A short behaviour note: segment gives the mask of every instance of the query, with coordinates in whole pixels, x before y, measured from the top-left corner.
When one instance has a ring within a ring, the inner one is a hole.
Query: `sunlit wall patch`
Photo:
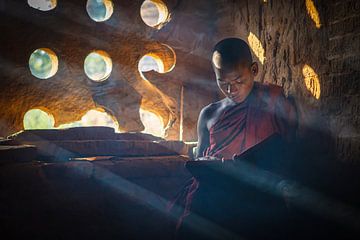
[[[97,50],[92,52],[85,58],[84,65],[84,70],[87,77],[94,81],[99,82],[105,81],[110,75],[112,70],[112,61],[109,55],[105,52],[101,50]]]
[[[305,64],[302,70],[302,71],[304,78],[305,85],[306,87],[315,98],[318,99],[320,98],[321,91],[320,87],[320,83],[318,75],[316,73],[309,65]]]
[[[54,125],[55,121],[53,116],[49,113],[43,110],[38,108],[33,108],[35,109],[31,109],[25,113],[23,120],[23,126],[25,130],[32,129],[50,129],[54,127]]]
[[[159,0],[145,0],[142,4],[140,9],[140,13],[141,17],[145,24],[151,27],[156,28],[160,28],[162,24],[166,22],[168,20],[169,14],[168,9],[166,5],[163,1]]]
[[[315,24],[316,28],[320,28],[321,27],[321,23],[320,19],[319,14],[313,1],[314,0],[306,0],[306,6],[308,14],[311,18]]]
[[[250,32],[248,37],[248,41],[249,45],[254,53],[257,57],[261,63],[263,65],[266,58],[265,57],[265,51],[260,40],[251,32]]]
[[[32,75],[40,79],[47,79],[55,75],[58,69],[58,59],[55,53],[51,50],[47,48],[39,48],[41,49],[37,49],[30,55],[29,62],[29,67]]]
[[[88,0],[86,6],[86,8],[87,12],[91,19],[97,22],[102,22],[107,20],[112,16],[113,12],[113,2],[110,0]]]
[[[33,8],[37,9],[41,11],[48,11],[54,9],[57,5],[57,0],[28,0],[28,5]]]

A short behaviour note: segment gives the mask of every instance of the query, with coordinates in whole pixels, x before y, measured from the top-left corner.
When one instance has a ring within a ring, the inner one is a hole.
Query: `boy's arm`
[[[205,108],[203,109],[202,109],[199,115],[197,127],[198,140],[197,147],[196,151],[195,158],[203,157],[204,156],[204,152],[209,146],[209,131],[207,127],[207,120],[208,118],[206,108]]]

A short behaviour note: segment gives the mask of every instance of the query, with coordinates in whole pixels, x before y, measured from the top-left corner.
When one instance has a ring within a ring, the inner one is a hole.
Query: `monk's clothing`
[[[281,87],[270,84],[263,84],[255,82],[253,88],[247,98],[242,102],[225,109],[217,121],[213,124],[209,130],[209,146],[203,153],[204,156],[212,156],[224,159],[231,159],[235,155],[241,155],[242,153],[275,134],[279,134],[285,139],[291,140],[295,135],[296,123],[296,112],[294,106],[285,96]],[[179,218],[177,225],[177,230],[181,232],[182,225],[193,212],[199,213],[196,208],[204,208],[203,200],[198,198],[210,198],[212,189],[207,186],[200,187],[202,183],[193,178],[188,183],[183,191],[173,203],[183,207],[184,211]],[[242,198],[237,202],[227,199],[219,199],[217,195],[216,199],[206,199],[206,201],[217,201],[226,202],[227,205],[242,204]],[[206,195],[198,193],[202,187]],[[231,211],[231,205],[227,212],[221,214],[225,215]],[[180,236],[180,238],[188,238],[188,236]],[[216,207],[216,202],[214,206],[210,204],[212,208]],[[192,206],[194,201],[198,203]]]
[[[234,154],[239,155],[250,148],[261,142],[275,133],[278,133],[287,139],[293,138],[295,133],[296,121],[296,111],[292,104],[284,95],[281,87],[275,85],[254,83],[254,86],[248,97],[241,103],[239,103],[224,111],[220,117],[209,130],[210,138],[210,145],[205,151],[204,156],[213,156],[226,159],[232,159]]]

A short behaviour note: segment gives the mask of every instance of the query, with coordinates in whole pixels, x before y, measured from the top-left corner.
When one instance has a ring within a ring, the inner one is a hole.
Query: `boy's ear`
[[[254,77],[257,76],[259,70],[258,65],[258,64],[259,63],[256,62],[252,63],[250,68],[251,72]]]

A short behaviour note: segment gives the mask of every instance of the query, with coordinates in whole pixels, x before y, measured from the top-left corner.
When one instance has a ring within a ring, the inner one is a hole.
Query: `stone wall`
[[[360,151],[360,60],[360,2],[355,0],[350,0],[346,1],[330,1],[327,14],[329,49],[327,53],[327,59],[329,62],[329,71],[326,77],[327,86],[324,90],[323,108],[329,116],[331,129],[337,138],[336,143],[339,157],[343,160],[350,160],[359,161]]]

